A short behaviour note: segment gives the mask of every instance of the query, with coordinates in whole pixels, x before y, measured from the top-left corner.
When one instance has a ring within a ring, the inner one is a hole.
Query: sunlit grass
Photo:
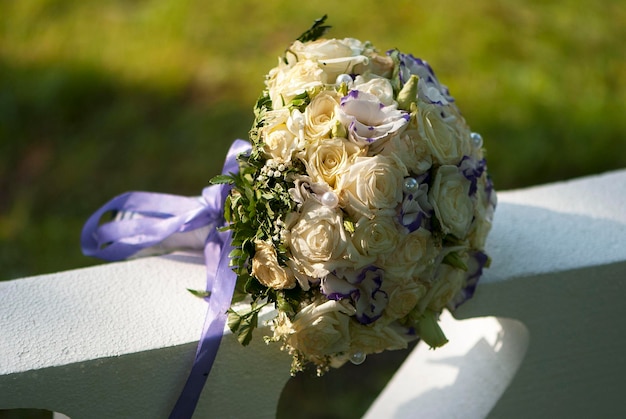
[[[88,263],[78,253],[76,239],[82,220],[108,197],[132,188],[187,194],[197,193],[220,168],[222,156],[232,138],[245,137],[252,117],[250,109],[263,85],[263,76],[290,42],[316,18],[329,12],[330,36],[368,39],[382,50],[397,48],[427,59],[450,88],[473,129],[482,133],[488,147],[490,170],[498,188],[509,188],[572,177],[624,166],[626,143],[626,61],[622,44],[626,36],[626,11],[615,2],[570,1],[566,6],[551,2],[528,1],[422,2],[399,0],[392,3],[378,1],[256,2],[152,0],[116,1],[29,0],[0,3],[0,186],[0,234],[3,272],[9,277]],[[45,241],[40,239],[47,224]]]
[[[371,41],[381,50],[397,48],[429,60],[443,83],[447,84],[472,128],[483,135],[488,150],[489,168],[498,189],[506,189],[626,167],[626,7],[612,0],[555,2],[513,0],[460,2],[448,0],[434,2],[357,0],[275,1],[85,0],[24,0],[0,2],[0,280],[93,264],[80,254],[78,239],[83,221],[106,200],[128,190],[148,190],[192,195],[198,193],[220,169],[226,149],[233,139],[246,136],[252,119],[251,108],[262,87],[265,74],[288,44],[317,18],[328,12],[333,37],[354,37]]]

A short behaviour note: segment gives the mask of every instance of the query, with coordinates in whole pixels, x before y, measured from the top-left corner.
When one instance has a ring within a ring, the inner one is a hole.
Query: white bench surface
[[[626,263],[626,170],[532,188],[499,193],[499,202],[487,249],[494,263],[486,270],[475,296],[454,314],[459,319],[493,316],[517,320],[473,319],[465,324],[445,316],[443,328],[452,339],[442,350],[428,351],[419,344],[368,412],[368,417],[410,417],[428,412],[424,417],[502,417],[580,417],[602,413],[626,413],[621,394],[626,375],[626,363],[621,361],[626,347],[623,328]],[[132,260],[54,274],[0,282],[0,409],[31,407],[63,412],[72,417],[167,417],[191,366],[207,306],[185,289],[203,289],[206,274],[200,256],[189,253]],[[288,379],[289,358],[274,345],[266,347],[258,331],[252,347],[242,348],[228,332],[198,408],[198,417],[274,417],[281,388]],[[238,395],[244,389],[253,389],[242,400]]]

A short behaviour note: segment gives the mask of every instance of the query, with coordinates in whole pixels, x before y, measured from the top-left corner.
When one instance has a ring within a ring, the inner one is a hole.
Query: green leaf
[[[303,42],[314,41],[324,35],[327,30],[331,28],[331,26],[324,25],[326,18],[327,20],[327,15],[320,18],[315,20],[313,25],[306,31],[300,35],[297,39],[298,41]]]
[[[211,293],[212,292],[204,290],[200,290],[188,289],[190,288],[186,289],[192,294],[197,297],[202,298],[206,298],[210,297]]]
[[[439,326],[436,313],[427,309],[418,322],[418,333],[421,339],[433,349],[440,347],[446,344],[448,340]]]
[[[229,328],[233,333],[237,333],[241,323],[242,319],[242,318],[238,313],[231,309],[228,310],[227,324]]]
[[[231,215],[231,211],[232,201],[230,193],[226,198],[225,200],[224,207],[224,218],[229,224],[232,220]]]
[[[453,267],[461,270],[466,271],[469,269],[463,260],[457,252],[450,252],[443,258],[442,263],[444,263]]]
[[[355,229],[355,227],[354,223],[350,220],[344,219],[344,228],[347,232],[352,233],[354,233]]]
[[[267,288],[260,284],[259,282],[255,277],[251,276],[249,276],[247,282],[245,283],[244,290],[245,292],[253,295],[262,293]]]
[[[490,258],[488,255],[487,260],[484,266],[485,268],[489,268],[491,265],[492,261],[491,256]]]
[[[257,327],[258,323],[258,310],[254,310],[249,313],[243,316],[240,325],[239,324],[238,340],[243,346],[247,346],[251,342],[253,330]]]
[[[230,258],[241,257],[245,254],[244,253],[241,249],[237,248],[234,248],[229,254],[229,256]]]
[[[419,78],[415,75],[411,75],[411,76],[407,82],[400,91],[397,96],[398,108],[402,110],[409,111],[411,108],[411,104],[415,103],[417,99],[418,85]]]
[[[240,314],[231,309],[228,310],[228,316],[227,323],[231,331],[237,334],[238,341],[245,346],[249,344],[252,338],[252,332],[258,325],[258,313],[261,307],[257,307],[243,314]]]
[[[209,183],[213,185],[224,184],[234,184],[235,181],[231,175],[227,175],[219,174],[221,175],[217,175],[210,180]]]
[[[287,299],[284,293],[280,292],[276,294],[276,308],[281,311],[288,313],[292,313],[292,308],[290,303]]]
[[[341,122],[337,120],[332,127],[331,130],[333,137],[346,138],[347,136],[347,131],[345,127]]]

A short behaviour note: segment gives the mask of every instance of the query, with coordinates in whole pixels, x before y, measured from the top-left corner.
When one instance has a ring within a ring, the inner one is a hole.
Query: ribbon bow
[[[218,351],[237,276],[229,267],[229,254],[232,249],[230,231],[219,233],[218,228],[224,226],[224,202],[231,189],[230,185],[213,185],[203,189],[201,198],[187,197],[165,194],[142,192],[129,192],[113,198],[92,215],[84,225],[81,235],[81,246],[84,254],[111,261],[123,260],[142,250],[158,244],[173,234],[186,232],[207,226],[209,231],[205,241],[204,252],[207,275],[208,309],[193,365],[186,383],[169,418],[191,418]],[[230,147],[221,174],[237,173],[238,169],[237,156],[248,151],[251,147],[247,141],[237,140]],[[136,218],[115,220],[99,225],[102,216],[110,211],[137,214]]]

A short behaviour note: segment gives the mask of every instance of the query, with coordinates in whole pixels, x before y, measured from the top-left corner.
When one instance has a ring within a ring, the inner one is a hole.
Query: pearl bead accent
[[[410,177],[404,179],[403,187],[403,191],[407,193],[412,193],[418,190],[419,186],[419,185],[418,181],[414,178]]]
[[[330,191],[328,191],[323,194],[321,198],[321,203],[325,206],[332,208],[334,208],[339,204],[339,200],[337,196],[334,192]]]
[[[347,83],[345,84],[350,85],[352,82],[353,81],[351,76],[347,74],[341,74],[337,76],[336,81],[336,85],[340,85],[343,83]]]
[[[483,144],[483,140],[481,135],[477,133],[473,132],[472,132],[470,136],[471,139],[474,146],[474,147],[479,148],[481,148]]]
[[[358,365],[362,364],[366,359],[366,354],[365,354],[362,352],[356,352],[352,354],[351,353],[350,360],[352,364]]]

